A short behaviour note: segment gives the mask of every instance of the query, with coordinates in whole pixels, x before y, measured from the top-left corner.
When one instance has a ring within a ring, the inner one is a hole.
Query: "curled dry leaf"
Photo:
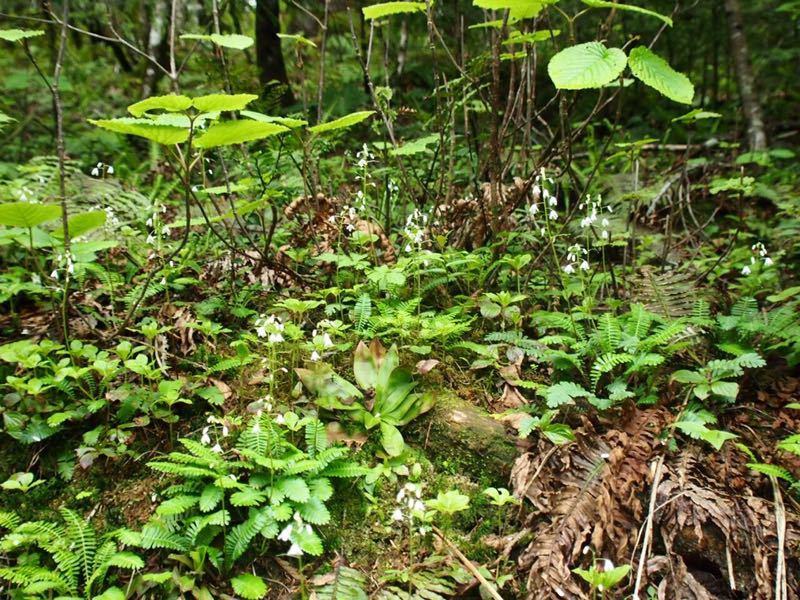
[[[416,373],[423,375],[427,374],[439,364],[440,364],[440,361],[436,359],[424,359],[417,362],[415,369]]]

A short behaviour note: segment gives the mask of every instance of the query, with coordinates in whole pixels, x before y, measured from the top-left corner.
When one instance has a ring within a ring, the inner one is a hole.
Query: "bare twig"
[[[478,581],[494,600],[504,600],[497,591],[495,585],[488,581],[464,554],[449,540],[445,537],[443,532],[435,526],[431,527],[436,536],[446,545],[448,549]]]

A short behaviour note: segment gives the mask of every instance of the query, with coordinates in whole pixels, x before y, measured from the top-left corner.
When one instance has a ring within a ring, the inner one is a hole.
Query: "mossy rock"
[[[450,393],[440,393],[432,410],[409,425],[404,434],[408,442],[423,450],[437,467],[450,472],[466,475],[474,480],[491,485],[506,485],[518,451],[514,438],[507,433],[504,426],[478,407]]]

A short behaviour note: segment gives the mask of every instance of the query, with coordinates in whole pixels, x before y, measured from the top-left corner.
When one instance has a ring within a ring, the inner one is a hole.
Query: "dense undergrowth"
[[[292,81],[259,89],[241,20],[253,11],[234,2],[195,9],[180,2],[144,3],[143,16],[173,8],[162,46],[140,48],[118,23],[134,17],[75,4],[48,7],[40,23],[22,7],[0,30],[7,91],[0,102],[0,226],[0,387],[0,596],[17,599],[234,598],[396,599],[487,598],[785,598],[799,594],[800,388],[799,174],[790,132],[771,145],[737,140],[735,83],[716,80],[713,98],[657,54],[662,34],[672,43],[694,8],[600,2],[475,0],[453,10],[426,2],[283,7],[282,37]],[[794,87],[769,107],[777,120]],[[796,20],[796,2],[781,9]],[[95,77],[110,93],[98,98]]]

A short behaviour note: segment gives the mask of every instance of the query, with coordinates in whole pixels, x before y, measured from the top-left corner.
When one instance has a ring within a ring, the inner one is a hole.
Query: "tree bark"
[[[751,150],[764,150],[767,146],[767,142],[762,109],[756,90],[742,16],[740,0],[724,0],[731,47],[742,106],[747,125],[749,146]]]
[[[259,77],[263,92],[276,82],[284,86],[284,91],[281,96],[281,102],[284,106],[292,103],[294,100],[289,83],[281,46],[281,41],[277,34],[280,32],[279,11],[279,0],[258,0],[256,8],[256,58],[259,70]]]

